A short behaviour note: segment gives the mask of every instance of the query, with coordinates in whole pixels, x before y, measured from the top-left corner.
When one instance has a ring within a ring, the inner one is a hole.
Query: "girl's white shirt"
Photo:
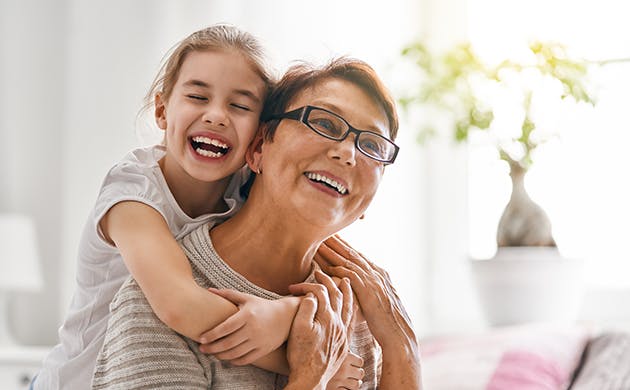
[[[90,389],[97,356],[102,346],[109,316],[109,306],[115,294],[130,275],[117,248],[105,241],[98,227],[100,220],[112,206],[122,201],[139,201],[152,207],[164,217],[175,239],[180,239],[201,225],[213,221],[219,223],[231,217],[242,205],[244,201],[240,191],[250,172],[245,168],[235,173],[224,195],[228,211],[216,214],[206,214],[193,219],[182,211],[170,191],[157,162],[166,154],[163,145],[134,149],[109,171],[103,183],[94,208],[88,218],[79,245],[76,278],[77,285],[64,321],[59,331],[60,343],[54,347],[43,363],[43,367],[34,384],[34,389]]]

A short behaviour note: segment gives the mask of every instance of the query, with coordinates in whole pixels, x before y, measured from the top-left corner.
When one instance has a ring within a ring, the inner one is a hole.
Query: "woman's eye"
[[[316,128],[325,132],[332,135],[338,135],[340,134],[340,130],[338,126],[332,121],[328,119],[324,118],[318,118],[320,119],[311,120],[311,125],[315,126]]]
[[[374,151],[375,152],[380,152],[382,148],[381,147],[379,143],[374,141],[365,141],[361,143],[362,148]]]

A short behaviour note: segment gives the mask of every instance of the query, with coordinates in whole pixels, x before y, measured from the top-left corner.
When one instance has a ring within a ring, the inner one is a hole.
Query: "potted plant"
[[[549,139],[549,133],[538,131],[532,109],[532,102],[541,94],[550,95],[565,102],[595,104],[586,84],[589,63],[570,58],[565,47],[557,43],[532,42],[529,46],[529,58],[518,61],[507,59],[493,65],[484,63],[469,44],[461,44],[441,53],[434,52],[421,42],[417,42],[403,49],[402,56],[412,61],[421,78],[411,94],[400,99],[403,108],[422,107],[432,118],[447,119],[446,129],[456,142],[467,142],[474,133],[484,136],[494,144],[497,156],[508,164],[512,185],[512,193],[497,226],[497,253],[493,259],[473,262],[473,268],[485,312],[491,324],[500,324],[551,319],[560,315],[566,318],[576,315],[580,273],[578,262],[568,262],[558,254],[549,218],[543,209],[530,198],[525,187],[525,176],[533,162],[534,152]],[[505,104],[505,100],[493,101],[487,91],[509,90],[520,117],[520,128],[500,128],[494,125],[495,104]],[[426,122],[419,132],[419,141],[423,143],[441,131],[434,125]],[[542,85],[546,88],[535,88]]]

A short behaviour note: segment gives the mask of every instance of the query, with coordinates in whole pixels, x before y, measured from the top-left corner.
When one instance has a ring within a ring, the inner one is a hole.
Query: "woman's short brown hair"
[[[300,63],[289,68],[279,82],[275,85],[264,106],[261,119],[268,124],[262,127],[264,139],[272,140],[279,121],[269,119],[272,115],[284,113],[293,99],[303,91],[316,85],[327,79],[334,78],[345,80],[359,87],[373,99],[376,103],[382,107],[388,119],[389,135],[393,141],[396,137],[398,129],[398,120],[394,100],[372,67],[360,60],[347,57],[339,57],[320,67],[307,63]]]

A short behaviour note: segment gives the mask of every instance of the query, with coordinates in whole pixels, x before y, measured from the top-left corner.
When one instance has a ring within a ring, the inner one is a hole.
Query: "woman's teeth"
[[[306,173],[307,178],[313,181],[324,183],[330,187],[334,189],[342,195],[344,195],[347,193],[347,189],[342,185],[336,181],[332,179],[322,175],[314,173]]]

